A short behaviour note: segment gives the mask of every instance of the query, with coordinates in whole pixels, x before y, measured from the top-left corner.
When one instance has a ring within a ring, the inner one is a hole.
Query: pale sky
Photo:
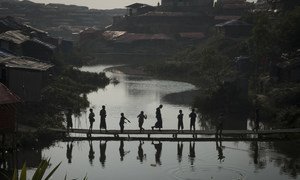
[[[86,6],[90,8],[97,9],[106,9],[123,8],[126,6],[137,2],[152,5],[157,5],[158,2],[160,2],[160,0],[30,0],[34,2],[49,4],[47,3],[54,3],[69,4],[73,4],[77,5]]]
[[[143,3],[151,5],[157,5],[158,2],[161,2],[161,0],[30,0],[34,2],[49,4],[47,3],[54,3],[69,4],[73,4],[77,5],[86,6],[90,8],[97,9],[106,9],[123,8],[128,5],[138,2],[139,3]],[[247,0],[250,1],[256,1],[254,0]]]

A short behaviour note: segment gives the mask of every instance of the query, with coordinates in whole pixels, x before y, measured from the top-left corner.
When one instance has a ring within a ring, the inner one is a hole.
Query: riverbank
[[[33,132],[20,132],[18,136],[18,144],[21,146],[30,146],[35,144],[37,140],[40,142],[51,142],[56,139],[61,138],[61,135],[49,132],[44,129],[50,128],[65,128],[66,116],[67,111],[71,111],[74,117],[80,115],[81,111],[90,105],[86,95],[87,94],[100,88],[104,88],[110,83],[110,79],[103,72],[99,73],[83,72],[72,67],[64,67],[52,77],[42,91],[42,97],[41,101],[33,103],[23,103],[18,106],[16,119],[18,123],[37,129]]]

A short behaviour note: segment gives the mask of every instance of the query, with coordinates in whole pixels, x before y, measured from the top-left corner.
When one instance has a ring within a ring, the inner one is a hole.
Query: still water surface
[[[178,180],[185,179],[189,180],[198,179],[208,180],[209,179],[262,179],[260,180],[269,179],[275,180],[288,179],[299,179],[299,175],[300,166],[298,153],[300,149],[299,142],[223,142],[222,144],[214,142],[163,142],[111,141],[106,142],[94,141],[92,142],[83,141],[79,142],[59,142],[47,149],[41,150],[41,157],[46,158],[51,158],[51,163],[55,165],[62,162],[60,168],[52,179],[63,179],[66,174],[68,179],[79,178],[83,178],[86,174],[90,180],[102,179],[105,180],[130,180],[139,179],[152,180],[154,179],[169,180],[173,179]],[[162,115],[165,129],[177,129],[177,118],[178,110],[182,109],[185,116],[185,129],[189,126],[187,117],[191,107],[184,105],[176,105],[162,101],[162,97],[168,94],[187,91],[196,89],[196,87],[187,83],[154,79],[108,72],[107,75],[120,81],[117,85],[110,84],[104,89],[100,89],[87,95],[96,116],[96,121],[93,128],[99,128],[99,110],[102,105],[106,105],[107,109],[107,123],[108,129],[119,129],[118,125],[121,112],[125,113],[125,116],[133,122],[125,125],[125,129],[138,129],[137,116],[142,109],[148,115],[148,119],[144,122],[144,128],[149,129],[155,122],[155,109],[159,104],[163,104]],[[75,124],[77,128],[88,128],[88,115],[84,112],[81,117],[76,117]],[[100,72],[109,66],[82,67],[82,71]]]

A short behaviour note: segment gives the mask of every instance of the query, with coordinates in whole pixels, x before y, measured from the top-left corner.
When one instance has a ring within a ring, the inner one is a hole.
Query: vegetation
[[[46,176],[46,170],[51,167],[50,163],[50,159],[48,160],[42,160],[38,167],[36,169],[33,175],[31,180],[47,180],[51,179],[52,175],[54,174],[61,164],[60,162],[56,167],[55,167],[52,169],[50,173]],[[27,167],[25,162],[22,167],[20,175],[18,178],[18,169],[15,169],[12,177],[8,177],[10,176],[4,174],[5,178],[8,180],[27,180]],[[87,180],[88,178],[86,176],[82,179],[84,180]],[[67,178],[67,174],[64,179],[66,180]],[[47,176],[44,178],[42,177]]]
[[[50,160],[42,160],[41,162],[35,171],[35,173],[33,175],[32,180],[42,180],[46,173],[47,168],[50,166]],[[18,171],[16,168],[14,171],[12,178],[11,178],[7,176],[6,177],[7,180],[27,180],[27,170],[26,163],[24,163],[21,172],[19,179],[18,176]],[[60,163],[43,179],[45,180],[49,180],[51,177],[55,172],[57,170],[61,163]]]
[[[202,87],[203,91],[195,102],[195,106],[199,108],[202,113],[215,114],[216,110],[227,111],[223,108],[240,108],[241,106],[249,108],[251,104],[254,106],[261,108],[262,119],[269,121],[272,126],[296,127],[300,127],[299,111],[299,83],[295,82],[274,82],[270,76],[270,62],[279,63],[293,61],[299,61],[300,35],[300,7],[292,6],[290,2],[283,1],[280,7],[280,11],[267,11],[253,12],[245,15],[241,19],[253,25],[252,33],[248,37],[236,38],[226,37],[222,34],[218,33],[213,33],[203,42],[192,48],[187,49],[178,53],[174,56],[160,63],[147,66],[147,70],[154,74],[158,74],[164,76],[176,76],[191,79]],[[239,81],[241,74],[236,71],[235,57],[246,56],[250,58],[249,73],[249,96],[244,95],[239,86]],[[259,88],[263,84],[263,91]]]

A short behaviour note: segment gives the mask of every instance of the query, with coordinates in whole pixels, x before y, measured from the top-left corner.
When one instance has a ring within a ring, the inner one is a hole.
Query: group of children
[[[100,132],[101,130],[101,129],[105,129],[107,132],[106,123],[106,113],[105,106],[102,106],[102,108],[100,112]],[[156,110],[156,117],[157,121],[153,127],[152,125],[152,131],[153,129],[154,128],[162,128],[162,119],[160,111],[160,109],[164,106],[160,105]],[[137,115],[138,120],[138,124],[140,131],[141,132],[146,129],[143,128],[144,120],[147,119],[147,116],[142,110],[138,116]],[[197,114],[196,116],[195,109],[192,109],[192,111],[189,115],[190,119],[190,128],[191,132],[193,129],[195,132],[195,125]],[[125,113],[121,113],[120,121],[119,124],[120,128],[120,132],[123,133],[124,131],[124,124],[128,122],[129,123],[131,123],[131,121],[126,118],[124,114]],[[179,115],[177,116],[178,122],[178,131],[182,130],[182,132],[184,128],[183,123],[183,119],[184,113],[183,115],[182,110],[179,110]],[[93,109],[90,109],[89,118],[90,125],[89,130],[90,131],[92,131],[93,127],[93,123],[95,122],[95,114],[93,111]]]

